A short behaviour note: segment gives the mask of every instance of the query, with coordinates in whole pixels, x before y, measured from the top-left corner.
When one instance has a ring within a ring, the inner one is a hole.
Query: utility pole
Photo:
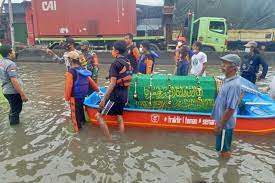
[[[15,43],[14,32],[14,28],[13,23],[14,25],[13,20],[13,15],[12,4],[11,0],[8,0],[9,10],[9,24],[11,36],[11,44],[13,49],[14,49]]]

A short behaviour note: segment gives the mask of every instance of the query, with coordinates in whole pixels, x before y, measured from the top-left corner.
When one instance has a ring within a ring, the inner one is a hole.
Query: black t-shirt
[[[116,85],[114,89],[111,93],[110,96],[110,100],[119,103],[127,103],[128,99],[128,89],[127,87],[123,87],[118,85]],[[124,66],[123,64],[119,62],[119,59],[127,60],[127,59],[123,57],[119,57],[121,58],[118,58],[112,63],[110,67],[109,74],[110,78],[113,77],[114,77],[118,78],[120,74],[119,73],[122,69]]]

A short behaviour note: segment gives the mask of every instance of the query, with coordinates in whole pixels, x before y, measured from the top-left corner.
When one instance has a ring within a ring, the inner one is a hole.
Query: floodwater
[[[26,90],[30,100],[24,107],[21,117],[21,125],[10,127],[7,114],[7,106],[3,106],[6,110],[0,114],[0,182],[6,183],[13,182],[52,182],[56,183],[83,182],[121,182],[125,183],[134,182],[189,183],[203,180],[209,182],[245,183],[256,182],[275,182],[275,134],[261,135],[236,134],[233,143],[233,157],[227,161],[220,159],[214,148],[214,136],[210,133],[192,132],[154,129],[126,128],[126,133],[122,136],[116,128],[110,128],[114,139],[111,143],[103,135],[99,128],[90,124],[86,124],[79,134],[74,133],[72,127],[66,118],[63,98],[64,80],[64,66],[59,64],[41,63],[19,63]],[[162,73],[172,73],[173,66],[157,66],[156,71]],[[109,65],[102,65],[100,83],[103,84]],[[207,71],[213,75],[219,74],[219,67],[211,66]],[[268,81],[263,81],[260,85],[265,85]],[[269,76],[275,73],[274,69],[269,74]]]

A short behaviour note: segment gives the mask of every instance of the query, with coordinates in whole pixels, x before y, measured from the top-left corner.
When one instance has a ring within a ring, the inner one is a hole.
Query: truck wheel
[[[214,51],[216,50],[212,47],[208,46],[202,46],[201,51],[209,52]]]
[[[160,50],[158,46],[155,44],[150,44],[150,50],[157,51],[159,51]]]

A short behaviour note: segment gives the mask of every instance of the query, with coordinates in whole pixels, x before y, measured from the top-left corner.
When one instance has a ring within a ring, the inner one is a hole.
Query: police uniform
[[[6,58],[5,58],[1,60],[0,61],[0,78],[2,82],[2,85],[3,93],[5,97],[8,101],[10,106],[9,119],[11,125],[18,124],[20,121],[19,116],[22,110],[23,101],[22,100],[20,95],[15,89],[11,81],[11,78],[17,78],[18,81],[21,86],[23,86],[23,83],[18,73],[18,68],[16,64],[12,61]]]

